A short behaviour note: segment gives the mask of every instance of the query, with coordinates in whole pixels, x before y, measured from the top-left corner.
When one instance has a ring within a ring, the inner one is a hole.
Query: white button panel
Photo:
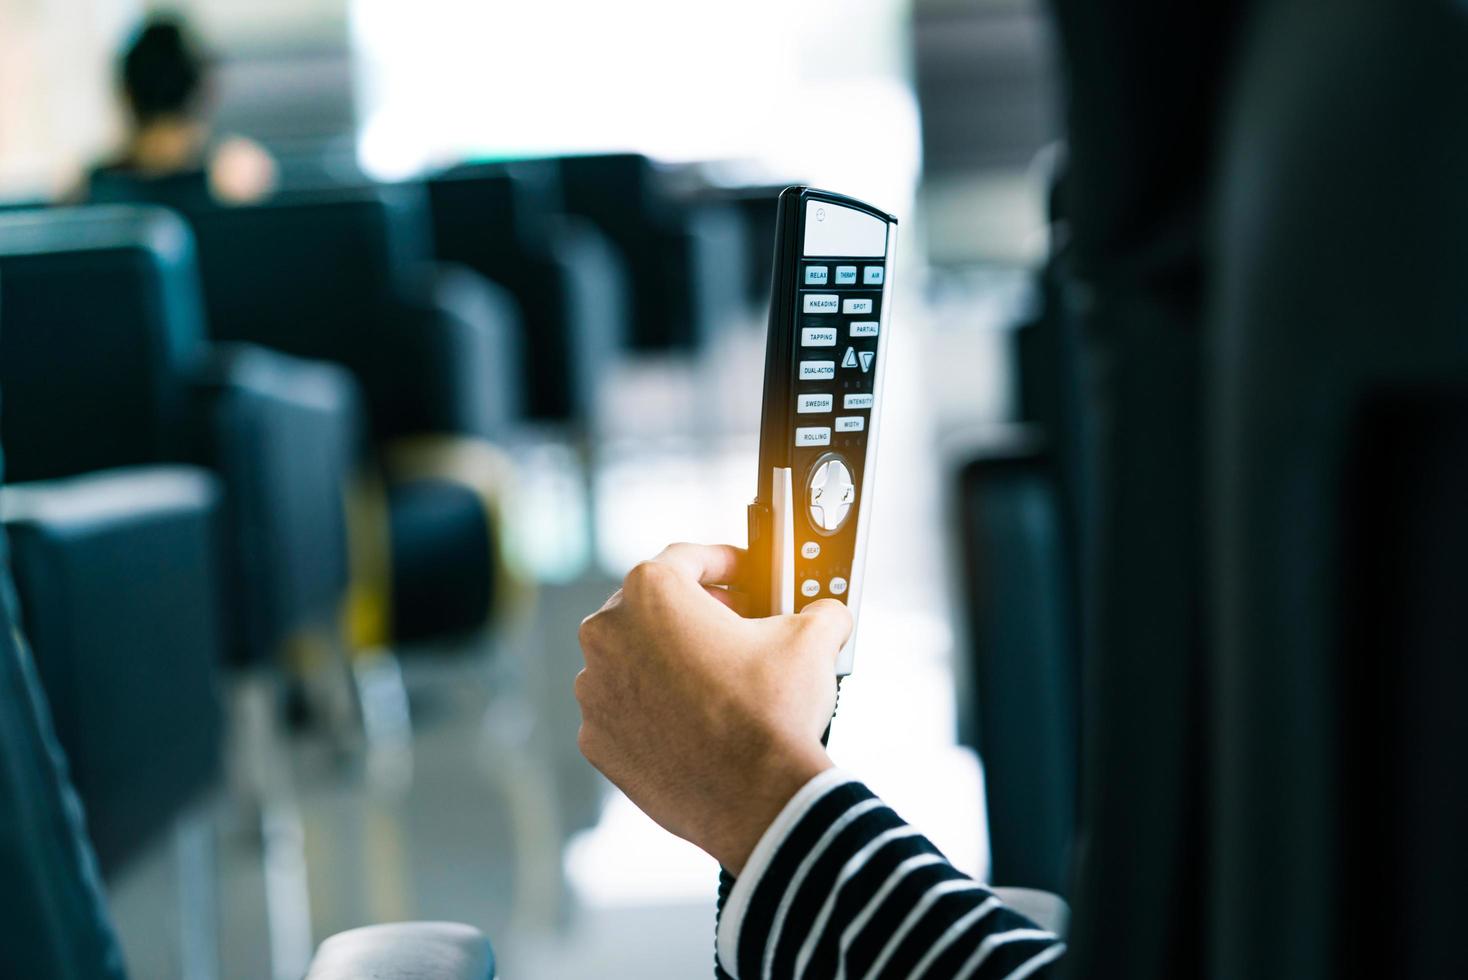
[[[797,427],[795,431],[795,446],[826,446],[830,444],[831,432],[830,427]]]
[[[838,576],[831,579],[828,587],[831,594],[835,596],[840,596],[846,592],[848,584],[844,578]]]
[[[799,367],[799,380],[830,380],[835,378],[835,361],[801,361]]]
[[[805,414],[814,413],[828,413],[834,410],[834,399],[832,393],[814,393],[812,394],[801,394],[797,396],[797,412]]]
[[[881,285],[884,281],[884,267],[880,266],[866,266],[863,271],[863,283],[867,285]]]
[[[842,305],[842,312],[846,314],[872,314],[874,306],[874,301],[869,298],[847,298]],[[807,297],[808,302],[811,297]]]
[[[838,457],[827,459],[819,464],[811,475],[809,487],[809,511],[811,522],[818,528],[828,532],[833,532],[839,529],[845,521],[856,498],[856,490],[850,471],[843,460]]]
[[[807,579],[802,582],[801,589],[802,595],[806,597],[814,597],[818,595],[821,589],[819,581],[814,579]]]
[[[808,293],[803,296],[803,313],[837,313],[840,307],[839,296],[832,294],[822,294]],[[870,312],[870,300],[869,304],[867,312]]]
[[[834,347],[837,340],[838,329],[833,325],[832,327],[808,327],[802,328],[801,339],[801,345],[805,347]]]
[[[865,427],[865,417],[861,416],[849,416],[845,417],[838,417],[835,421],[835,430],[838,432],[852,432],[863,431]]]
[[[805,270],[804,283],[807,285],[826,285],[828,281],[828,268],[824,266],[807,266]]]
[[[819,543],[815,541],[807,541],[801,545],[801,556],[806,559],[811,560],[818,558],[821,552],[821,547]]]
[[[836,266],[835,285],[855,285],[857,281],[857,268],[854,266]]]
[[[843,401],[843,408],[848,410],[869,409],[873,407],[874,397],[873,393],[861,393],[859,394],[845,394]]]
[[[855,321],[850,323],[850,329],[849,334],[852,338],[869,337],[874,337],[878,336],[879,328],[879,321]]]

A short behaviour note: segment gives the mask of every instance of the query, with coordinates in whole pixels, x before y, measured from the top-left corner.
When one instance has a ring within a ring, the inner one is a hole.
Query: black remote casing
[[[773,286],[767,339],[757,496],[749,508],[750,592],[756,616],[795,612],[816,598],[839,598],[857,615],[872,497],[872,476],[880,419],[898,219],[861,201],[830,192],[799,186],[784,189],[778,203]],[[854,649],[849,641],[838,660],[837,673],[850,673]]]

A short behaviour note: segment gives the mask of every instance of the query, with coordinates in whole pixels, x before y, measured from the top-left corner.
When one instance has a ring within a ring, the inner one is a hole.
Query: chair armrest
[[[361,400],[355,383],[345,369],[245,344],[220,344],[192,376],[194,459],[216,470],[224,485],[224,537],[226,588],[238,598],[230,657],[238,662],[253,663],[275,656],[292,632],[333,619],[345,594],[348,578],[345,494],[361,439]]]
[[[408,922],[363,927],[331,936],[321,944],[305,980],[493,980],[496,975],[495,958],[489,941],[479,930],[466,925],[443,922]]]
[[[1006,904],[1039,926],[1052,932],[1063,939],[1067,934],[1070,915],[1069,905],[1058,895],[1038,889],[1013,887],[993,887],[993,892]]]

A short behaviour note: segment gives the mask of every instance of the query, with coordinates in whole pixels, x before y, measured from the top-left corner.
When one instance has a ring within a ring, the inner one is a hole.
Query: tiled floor
[[[731,332],[700,369],[666,363],[620,368],[606,408],[590,495],[571,450],[542,445],[522,449],[528,481],[517,520],[517,550],[543,581],[534,610],[495,648],[402,658],[413,718],[411,778],[395,783],[369,779],[361,763],[309,742],[294,745],[288,764],[299,820],[289,812],[275,824],[288,844],[296,832],[305,858],[309,934],[301,932],[299,952],[333,931],[385,919],[442,918],[471,922],[490,933],[502,958],[501,977],[696,977],[709,975],[715,863],[653,825],[582,762],[575,751],[576,708],[569,684],[579,665],[575,626],[613,588],[619,571],[673,539],[743,541],[744,508],[753,490],[761,338],[757,328]],[[891,345],[877,494],[855,673],[844,687],[830,751],[839,763],[859,773],[964,866],[981,873],[986,865],[981,776],[973,754],[955,744],[940,431],[1001,412],[1001,335],[976,324],[975,306],[905,304],[905,333]],[[222,793],[209,815],[217,834],[224,977],[271,976],[265,893],[293,894],[288,866],[265,871],[255,815]],[[179,977],[174,854],[166,844],[112,885],[113,904],[135,977]],[[584,529],[595,525],[597,542],[588,547]]]

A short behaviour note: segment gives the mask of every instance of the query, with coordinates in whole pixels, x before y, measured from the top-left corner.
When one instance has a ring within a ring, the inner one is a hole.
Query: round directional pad
[[[856,489],[849,467],[841,457],[832,455],[819,462],[812,473],[809,483],[808,503],[811,522],[817,528],[827,532],[835,532],[843,525],[856,499]]]

